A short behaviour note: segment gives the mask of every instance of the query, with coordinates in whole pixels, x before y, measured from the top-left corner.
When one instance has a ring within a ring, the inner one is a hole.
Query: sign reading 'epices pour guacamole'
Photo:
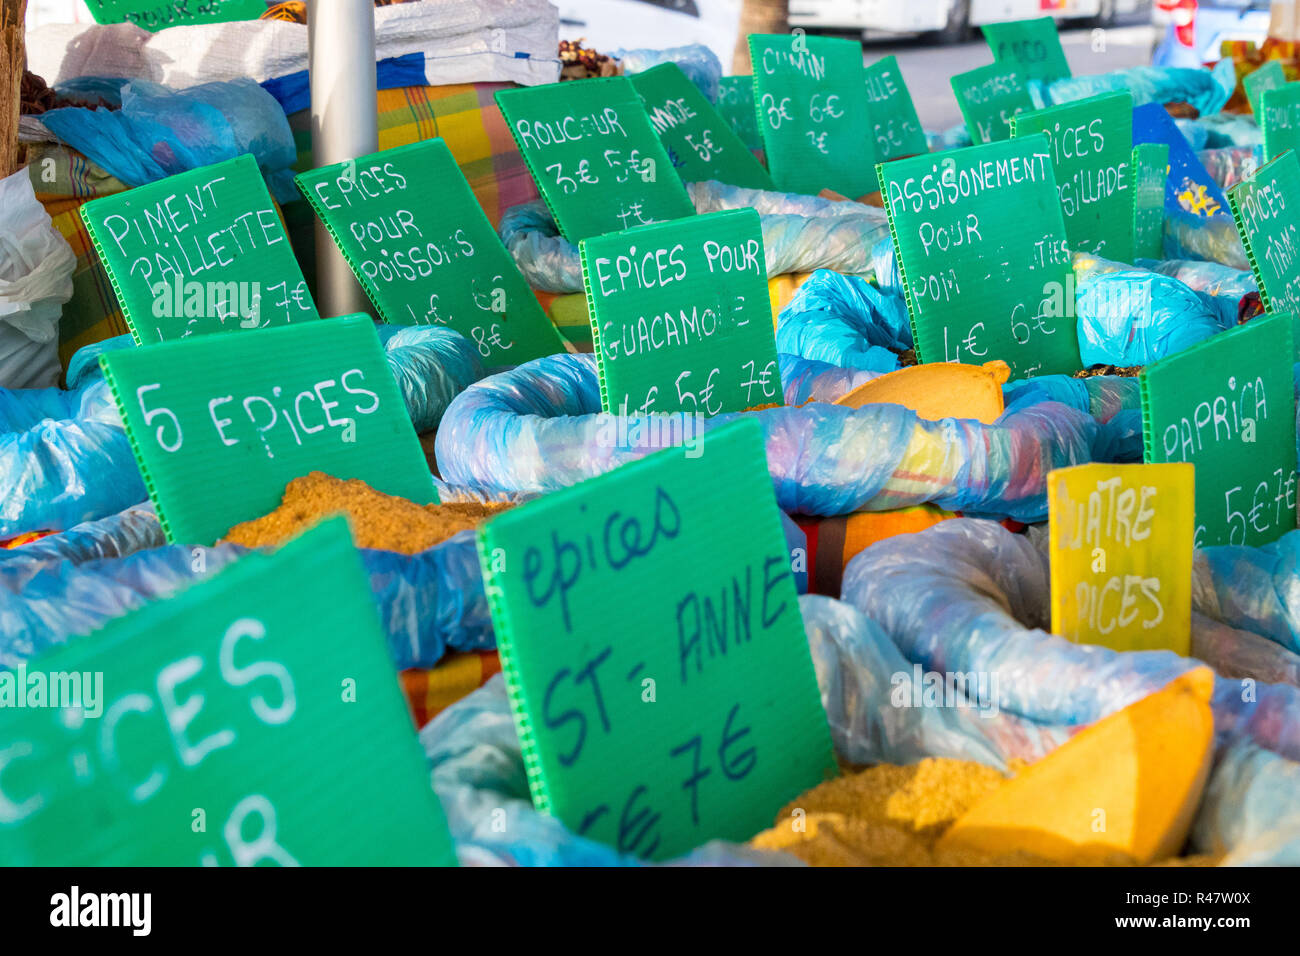
[[[588,297],[592,304],[592,326],[604,411],[619,413],[683,412],[707,416],[782,403],[782,391],[768,291],[762,231],[757,211],[746,208],[694,216],[677,222],[642,227],[583,241],[580,248]]]

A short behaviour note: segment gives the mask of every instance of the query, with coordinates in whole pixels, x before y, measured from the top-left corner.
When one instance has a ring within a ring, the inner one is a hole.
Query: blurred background
[[[709,46],[720,59],[724,73],[748,73],[750,69],[744,39],[749,33],[784,33],[798,28],[810,33],[860,38],[866,64],[889,54],[896,55],[924,125],[943,129],[962,121],[949,85],[949,77],[992,61],[979,29],[982,24],[1048,15],[1058,20],[1063,47],[1075,76],[1145,65],[1197,66],[1220,60],[1223,41],[1250,41],[1260,47],[1270,31],[1270,0],[552,0],[559,11],[561,40],[582,41],[582,47],[604,54],[622,49],[675,47],[697,42]],[[51,22],[92,22],[85,0],[28,0],[27,28]],[[1293,20],[1295,3],[1273,2],[1274,37],[1281,8]]]

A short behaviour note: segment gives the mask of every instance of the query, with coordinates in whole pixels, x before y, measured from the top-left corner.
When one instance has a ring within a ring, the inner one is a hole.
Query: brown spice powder
[[[358,547],[416,554],[444,541],[462,530],[472,529],[488,517],[511,506],[506,504],[454,503],[422,506],[408,500],[378,492],[359,479],[341,480],[317,471],[291,481],[287,486],[280,506],[265,516],[235,525],[222,540],[250,547],[279,546],[330,515],[341,514],[347,517],[354,541]]]

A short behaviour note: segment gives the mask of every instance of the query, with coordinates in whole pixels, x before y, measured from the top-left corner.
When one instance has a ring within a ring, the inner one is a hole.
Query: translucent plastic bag
[[[698,213],[750,207],[760,212],[768,277],[825,269],[846,274],[871,274],[870,250],[890,233],[884,210],[852,202],[836,202],[814,197],[736,187],[714,182],[687,185]],[[561,236],[544,202],[535,201],[506,209],[499,227],[499,235],[532,288],[559,294],[584,292],[582,273],[577,247]]]
[[[913,347],[906,302],[900,294],[882,291],[863,278],[818,269],[803,283],[778,317],[776,332],[777,348],[779,352],[856,369],[884,373],[900,368],[898,353]]]
[[[884,762],[908,764],[929,756],[974,760],[1005,770],[1010,759],[1033,761],[1042,758],[1068,739],[1069,728],[1038,723],[980,705],[955,687],[952,707],[909,706],[918,672],[872,621],[846,604],[823,597],[801,597],[800,606],[835,751],[841,761],[858,765]],[[431,774],[462,863],[539,866],[624,866],[638,863],[607,846],[576,835],[555,817],[533,810],[520,745],[502,680],[499,676],[437,715],[419,734],[431,765]],[[1194,824],[1192,851],[1231,855],[1225,862],[1296,862],[1300,855],[1300,812],[1295,801],[1300,766],[1241,737],[1222,746]],[[789,865],[791,858],[718,841],[706,845],[675,862],[687,865]]]
[[[4,586],[16,592],[24,577],[35,572],[45,565],[67,561],[75,565],[98,559],[123,557],[138,551],[165,545],[165,536],[152,504],[146,501],[109,517],[82,523],[64,532],[49,535],[15,548],[0,549],[0,575],[5,577]]]
[[[399,326],[379,324],[377,328],[383,342],[389,366],[397,382],[416,432],[421,434],[435,430],[451,400],[466,387],[483,377],[483,368],[477,351],[468,338],[451,329],[434,326]]]
[[[298,199],[292,181],[296,150],[286,116],[277,101],[255,81],[241,78],[174,90],[145,80],[123,81],[121,110],[62,108],[43,113],[39,119],[55,135],[127,185],[136,186],[252,152],[278,201]]]
[[[149,548],[118,557],[86,560],[86,543],[68,542],[64,546],[71,554],[19,552],[0,562],[0,666],[11,667],[40,651],[103,626],[108,621],[150,601],[168,597],[189,584],[210,575],[248,551],[228,543],[204,548],[178,544]],[[473,531],[464,531],[416,556],[359,548],[394,662],[398,668],[433,667],[449,649],[475,650],[495,648]],[[120,536],[120,528],[107,533]]]
[[[1197,550],[1193,576],[1194,606],[1199,612],[1225,624],[1263,635],[1291,652],[1300,654],[1300,530],[1292,530],[1271,543],[1258,547],[1222,545]]]
[[[1283,758],[1256,745],[1241,741],[1229,746],[1219,757],[1208,783],[1191,835],[1192,848],[1198,853],[1227,854],[1221,865],[1300,866],[1300,802],[1295,798],[1300,791],[1300,764]]]
[[[1250,149],[1262,146],[1263,141],[1262,130],[1252,115],[1222,112],[1218,112],[1193,119],[1178,120],[1179,128],[1183,129],[1188,125],[1193,126],[1201,131],[1197,139],[1203,139],[1205,150],[1240,149]]]
[[[84,522],[119,512],[147,497],[145,486],[106,382],[95,380],[75,392],[47,390],[0,392],[0,410],[11,428],[0,434],[0,539],[39,530],[65,530]]]
[[[1136,270],[1089,275],[1076,283],[1076,319],[1081,361],[1085,368],[1094,364],[1108,364],[1124,367],[1144,365],[1173,354],[1216,334],[1225,328],[1221,313],[1202,299],[1201,295],[1176,279],[1156,273]]]
[[[907,659],[939,672],[973,673],[988,675],[988,702],[1040,724],[1087,725],[1159,688],[1198,663],[1169,651],[1118,652],[1097,645],[1077,644],[1050,633],[1049,572],[1047,559],[1027,537],[1012,534],[993,522],[953,518],[913,535],[899,536],[872,545],[851,560],[844,573],[843,597],[882,627]],[[1300,759],[1300,688],[1286,684],[1258,683],[1247,701],[1239,680],[1219,678],[1212,702],[1219,745],[1238,739],[1250,740],[1292,760]],[[1193,650],[1223,655],[1205,663],[1241,672],[1254,648],[1238,649],[1218,631],[1212,641],[1200,642],[1193,630]]]
[[[969,708],[899,707],[890,698],[911,692],[912,668],[871,622],[848,606],[826,598],[803,597],[800,604],[837,757],[856,764],[882,762],[909,763],[931,755],[977,760],[1004,768],[1009,758],[1036,759],[1060,744],[1066,736],[1060,729],[1038,727],[1008,715],[981,713]],[[462,861],[533,866],[636,866],[640,861],[570,832],[557,818],[533,810],[519,742],[500,676],[436,716],[419,734],[432,768],[433,787],[440,798]],[[789,865],[793,858],[716,841],[675,862],[687,865]]]
[[[72,274],[77,261],[72,248],[52,223],[42,204],[37,200],[28,171],[24,168],[0,180],[0,388],[46,387],[58,383],[58,330],[63,306],[73,294]]]
[[[1252,145],[1206,149],[1198,152],[1197,157],[1219,187],[1226,190],[1251,177],[1263,163],[1262,147]]]
[[[881,404],[856,409],[818,402],[742,413],[756,417],[765,431],[768,462],[780,507],[789,514],[834,515],[863,510],[885,510],[929,502],[948,510],[1008,516],[1024,521],[1040,521],[1046,516],[1045,475],[1053,468],[1094,460],[1097,450],[1111,447],[1113,440],[1092,416],[1053,401],[1027,402],[1006,412],[993,426],[967,420],[924,421],[902,406]],[[440,472],[449,481],[495,493],[543,493],[573,484],[659,449],[648,441],[633,448],[610,440],[617,428],[616,417],[602,413],[594,355],[558,355],[539,359],[476,383],[455,399],[442,420],[435,447]],[[623,434],[659,435],[663,430],[631,417]],[[733,412],[704,421],[704,442],[708,430],[736,417]],[[783,382],[793,357],[781,356]],[[787,391],[787,401],[800,396]]]
[[[609,54],[617,62],[625,75],[634,75],[666,62],[675,62],[711,103],[716,103],[718,99],[722,67],[717,55],[705,45],[691,44],[683,46],[659,50],[649,49],[617,50]]]
[[[1194,106],[1202,116],[1218,113],[1228,101],[1235,87],[1235,77],[1231,61],[1227,61],[1228,70],[1224,71],[1165,66],[1142,66],[1118,70],[1102,74],[1063,78],[1046,85],[1046,100],[1040,106],[1070,102],[1108,92],[1127,90],[1133,95],[1135,105],[1176,101],[1187,102]]]

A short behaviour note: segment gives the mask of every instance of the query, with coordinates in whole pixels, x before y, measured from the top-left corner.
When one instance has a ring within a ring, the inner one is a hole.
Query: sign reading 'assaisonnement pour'
[[[998,143],[900,160],[880,165],[883,194],[908,304],[918,356],[922,362],[957,361],[974,365],[997,359],[1008,362],[1014,378],[1075,371],[1081,366],[1072,299],[1072,268],[1047,138],[1037,134]]]

